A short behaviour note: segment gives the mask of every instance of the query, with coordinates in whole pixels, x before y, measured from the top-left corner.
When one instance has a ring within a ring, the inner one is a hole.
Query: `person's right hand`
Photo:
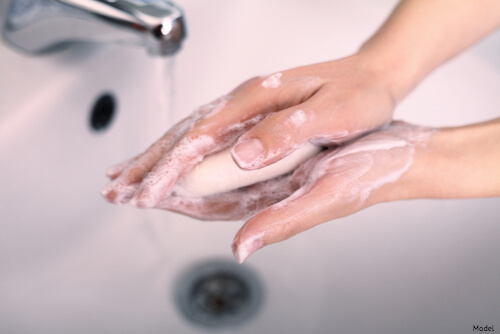
[[[255,78],[245,82],[227,95],[201,108],[171,129],[145,152],[137,157],[110,170],[107,175],[114,180],[103,190],[103,195],[110,201],[116,203],[129,203],[142,208],[154,207],[169,193],[180,178],[187,173],[207,155],[232,146],[232,156],[240,168],[249,170],[263,167],[273,163],[288,155],[305,142],[310,141],[323,146],[333,146],[382,126],[390,122],[396,102],[386,75],[373,69],[359,54],[339,60],[301,67],[277,73],[265,78]]]

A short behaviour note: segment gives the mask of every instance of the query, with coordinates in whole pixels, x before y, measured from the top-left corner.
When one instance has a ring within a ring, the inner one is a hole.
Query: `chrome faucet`
[[[167,56],[175,54],[180,48],[186,34],[186,30],[182,10],[170,2],[165,0],[12,0],[4,22],[3,35],[6,40],[16,47],[28,53],[37,54],[51,52],[60,49],[69,43],[80,42],[118,43],[145,46],[151,55]]]

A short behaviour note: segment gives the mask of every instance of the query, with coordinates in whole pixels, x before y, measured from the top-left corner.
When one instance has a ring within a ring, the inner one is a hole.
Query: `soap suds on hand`
[[[265,88],[277,88],[281,85],[281,81],[280,79],[282,75],[283,74],[278,72],[269,76],[262,82],[261,86]]]
[[[304,110],[300,109],[299,109],[295,111],[288,117],[293,124],[297,128],[302,126],[306,123],[307,119],[307,116]]]

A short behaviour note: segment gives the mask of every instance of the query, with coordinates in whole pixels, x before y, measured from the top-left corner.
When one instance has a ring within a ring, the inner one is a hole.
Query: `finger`
[[[241,211],[237,209],[238,202],[234,200],[239,195],[235,195],[227,202],[213,199],[203,198],[190,198],[180,197],[173,195],[169,195],[158,203],[155,208],[171,211],[198,219],[207,221],[218,220],[236,220],[241,218]]]
[[[291,175],[288,175],[254,185],[225,193],[202,197],[190,197],[174,192],[169,196],[163,199],[156,207],[157,208],[169,210],[203,220],[235,220],[248,218],[257,212],[288,197],[294,190],[291,180]]]
[[[125,161],[115,165],[107,169],[106,174],[107,177],[111,180],[113,180],[120,176],[124,169],[137,160],[137,157],[135,157],[131,159],[128,159]]]
[[[140,188],[137,193],[130,202],[131,205],[143,208],[150,208],[155,207],[160,200],[169,194],[178,179],[188,172],[198,163],[202,160],[205,155],[217,150],[217,146],[212,137],[205,135],[189,135],[178,141],[158,162],[151,171],[142,181]]]
[[[107,188],[104,189],[101,193],[105,198],[107,200],[111,203],[116,204],[123,204],[128,202],[133,196],[139,188],[139,184],[138,183],[134,184],[128,185],[123,184],[115,185],[115,188],[112,193],[110,191],[106,192]]]
[[[330,220],[334,217],[338,217],[342,216],[342,212],[335,212],[334,205],[337,199],[337,195],[332,192],[332,186],[325,177],[313,185],[299,189],[288,198],[258,213],[243,225],[236,235],[232,247],[234,255],[238,262],[241,263],[249,256],[259,249],[267,245],[288,239],[293,236],[319,224]]]
[[[172,146],[151,172],[144,179],[138,191],[129,204],[144,208],[153,207],[170,192],[179,179],[188,172],[207,155],[224,149],[232,145],[238,136],[247,131],[266,116],[281,107],[280,100],[283,96],[283,92],[291,89],[286,87],[281,89],[269,90],[262,86],[263,79],[253,79],[233,92],[231,96],[224,101],[223,106],[219,103],[216,111],[200,113],[200,117],[189,131]],[[294,99],[301,94],[294,94],[297,95],[285,103],[295,103]]]
[[[301,146],[304,142],[309,141],[322,146],[328,146],[335,145],[360,136],[387,123],[389,118],[386,114],[391,114],[387,111],[381,112],[381,116],[367,115],[365,111],[369,109],[370,95],[364,99],[348,93],[339,95],[336,89],[326,85],[320,87],[302,103],[285,108],[267,117],[239,138],[232,150],[233,158],[240,168],[250,170],[262,168],[282,159]]]
[[[186,130],[189,119],[184,119],[170,130],[160,139],[153,144],[148,150],[137,157],[130,160],[130,163],[125,162],[116,166],[111,168],[112,180],[100,193],[111,203],[127,203],[139,188],[138,186],[131,188],[130,185],[141,182],[146,174],[152,169],[175,140]],[[135,189],[134,193],[130,194],[131,189]]]
[[[411,167],[415,147],[399,136],[399,126],[388,130],[366,136],[350,145],[324,152],[312,159],[313,163],[306,162],[293,175],[292,182],[302,187],[287,199],[267,209],[260,212],[246,223],[237,234],[233,246],[233,251],[238,261],[242,262],[252,253],[266,245],[285,240],[296,234],[304,231],[323,222],[336,218],[342,217],[375,203],[377,190],[386,184],[395,182]],[[306,176],[306,180],[296,179],[302,176]]]
[[[241,169],[252,170],[262,168],[278,161],[287,156],[309,139],[310,133],[306,129],[306,122],[314,122],[311,118],[311,113],[307,112],[306,105],[298,105],[270,115],[252,128],[238,139],[231,151],[233,159]]]
[[[132,163],[131,163],[118,175],[101,191],[101,195],[107,199],[110,203],[127,203],[139,189],[139,185],[145,175],[156,163],[160,158],[162,154],[166,149],[158,143],[155,143],[150,149],[138,157],[134,158]],[[132,185],[136,185],[133,187],[129,187]]]
[[[323,106],[322,98],[313,95],[309,100],[303,103],[280,111],[270,115],[248,131],[239,138],[231,151],[234,160],[240,168],[250,170],[259,169],[274,163],[289,155],[306,142],[310,141],[318,145],[332,146],[352,137],[351,126],[340,116],[334,118],[332,108]]]
[[[260,115],[254,116],[249,112],[240,113],[232,112],[233,105],[229,106],[225,101],[223,106],[219,103],[216,108],[218,111],[211,113],[207,109],[199,115],[197,122],[166,151],[148,175],[144,179],[137,193],[132,199],[130,204],[144,208],[153,207],[170,192],[179,179],[188,172],[207,155],[227,148],[241,132],[246,130],[261,119]]]
[[[304,78],[297,78],[293,74],[277,73],[265,78],[254,78],[246,81],[227,95],[199,108],[197,112],[199,116],[195,125],[195,133],[201,132],[212,135],[216,140],[228,136],[241,135],[242,131],[256,124],[268,115],[291,106],[299,104],[306,100],[316,91],[316,87],[320,84],[318,80],[314,80],[308,77]]]

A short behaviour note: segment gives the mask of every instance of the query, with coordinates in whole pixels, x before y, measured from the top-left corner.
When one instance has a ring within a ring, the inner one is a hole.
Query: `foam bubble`
[[[300,109],[299,109],[295,111],[289,116],[289,119],[295,127],[299,128],[305,124],[307,120],[307,116],[304,110]]]
[[[263,114],[259,114],[243,122],[237,122],[230,125],[220,130],[222,134],[234,133],[238,134],[256,124],[262,120],[265,116]]]
[[[134,198],[131,202],[132,205],[143,207],[152,207],[172,189],[179,176],[190,170],[195,165],[201,161],[207,151],[209,155],[213,151],[216,145],[213,137],[206,135],[200,135],[198,136],[187,136],[181,139],[177,145],[172,150],[169,154],[162,158],[153,170],[147,176],[142,182],[141,187],[143,191],[140,198]]]
[[[232,96],[228,95],[224,95],[209,103],[204,105],[199,108],[199,112],[202,118],[205,119],[209,118],[215,115],[224,109],[227,104],[231,100]]]
[[[277,88],[281,85],[281,81],[280,78],[282,77],[282,73],[278,73],[280,72],[273,74],[264,79],[264,80],[261,84],[262,87],[267,88]]]
[[[381,131],[374,132],[358,140],[324,153],[304,164],[294,173],[294,181],[302,187],[278,206],[289,205],[291,201],[301,196],[321,179],[325,177],[335,177],[335,188],[332,193],[340,194],[344,201],[349,202],[357,201],[361,205],[367,200],[372,192],[386,184],[395,182],[410,169],[414,160],[415,146],[421,146],[425,144],[434,131],[428,128],[412,126],[402,122],[395,122]]]

